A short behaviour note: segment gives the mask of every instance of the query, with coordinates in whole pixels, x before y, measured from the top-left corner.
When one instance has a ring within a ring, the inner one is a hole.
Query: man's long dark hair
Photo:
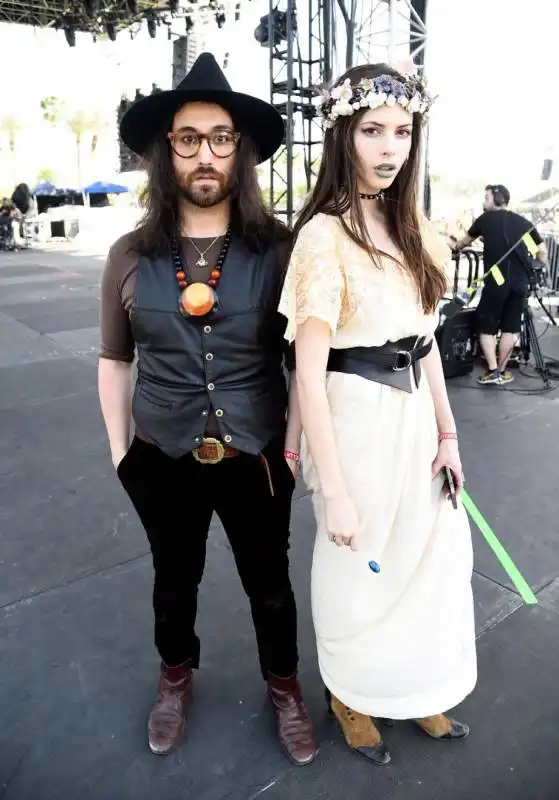
[[[294,238],[307,222],[319,212],[339,217],[346,234],[379,265],[379,253],[370,239],[359,197],[354,136],[355,128],[367,110],[363,109],[350,116],[339,117],[334,126],[326,131],[321,163],[315,187],[307,199],[294,227]],[[434,311],[446,288],[446,277],[423,246],[418,215],[417,185],[421,151],[421,122],[418,114],[414,114],[411,148],[408,159],[389,188],[384,192],[387,223],[390,235],[403,255],[403,266],[413,277],[426,314]],[[381,75],[389,75],[403,82],[404,78],[398,72],[384,64],[355,66],[339,78],[335,85],[340,86],[348,77],[354,85],[364,78],[374,78]],[[349,222],[342,216],[349,211]]]
[[[131,247],[144,255],[166,255],[170,250],[172,238],[177,232],[179,224],[179,202],[181,191],[176,178],[171,157],[171,149],[168,140],[161,136],[155,140],[144,157],[148,180],[142,199],[146,212],[132,235]],[[257,163],[256,150],[250,139],[244,135],[240,139],[233,170],[231,192],[231,222],[233,233],[240,238],[250,251],[259,252],[278,242],[290,239],[291,234],[285,226],[275,218],[266,207],[258,181],[255,167]]]

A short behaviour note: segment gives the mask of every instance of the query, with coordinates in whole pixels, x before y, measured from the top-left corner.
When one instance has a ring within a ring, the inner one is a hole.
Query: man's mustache
[[[220,174],[214,170],[210,168],[211,169],[199,169],[194,172],[190,177],[191,180],[195,180],[195,179],[203,177],[212,177],[218,180],[222,180]]]

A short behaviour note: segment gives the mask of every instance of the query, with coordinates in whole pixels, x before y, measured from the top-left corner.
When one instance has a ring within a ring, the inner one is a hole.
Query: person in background
[[[481,348],[487,363],[487,371],[477,379],[481,385],[495,384],[502,385],[513,381],[513,376],[506,368],[511,355],[520,335],[522,315],[529,287],[529,258],[526,244],[520,241],[525,234],[529,233],[538,249],[537,256],[543,262],[547,262],[547,251],[541,235],[526,218],[508,209],[511,194],[506,187],[500,184],[486,185],[482,214],[473,223],[466,235],[452,245],[456,252],[470,245],[478,238],[483,238],[485,279],[484,286],[477,310],[477,321]],[[496,262],[505,281],[500,286],[492,274],[486,274]],[[496,337],[501,332],[498,357]],[[503,259],[516,242],[516,247]]]

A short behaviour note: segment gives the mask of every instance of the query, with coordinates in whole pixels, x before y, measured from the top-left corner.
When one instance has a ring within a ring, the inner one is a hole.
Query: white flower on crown
[[[367,96],[367,104],[372,110],[381,106],[385,103],[387,99],[387,95],[384,93],[377,93],[374,91],[370,91]]]
[[[421,105],[421,100],[418,94],[414,94],[408,105],[408,109],[411,113],[415,113],[419,112]]]
[[[405,77],[411,77],[417,75],[417,67],[414,62],[412,57],[409,56],[403,59],[400,59],[391,63],[390,66],[398,72]]]
[[[351,103],[347,102],[340,101],[337,105],[337,113],[341,116],[349,116],[353,114],[354,109]]]
[[[411,99],[404,93],[399,91],[395,94],[377,91],[374,80],[366,78],[360,81],[358,85],[352,87],[350,79],[346,79],[343,84],[332,89],[330,93],[325,92],[319,102],[320,107],[325,103],[331,103],[329,110],[320,109],[326,128],[332,128],[339,117],[350,116],[357,111],[368,108],[375,109],[385,105],[392,107],[398,104],[411,113],[423,113],[428,110],[432,101],[427,92],[415,90]]]

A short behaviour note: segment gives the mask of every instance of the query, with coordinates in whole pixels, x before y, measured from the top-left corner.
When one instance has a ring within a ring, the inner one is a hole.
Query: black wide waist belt
[[[358,347],[343,349],[330,349],[327,365],[327,371],[358,375],[364,378],[412,393],[413,389],[413,382],[418,388],[421,375],[420,360],[428,354],[432,347],[432,338],[425,344],[425,337],[409,337],[393,342],[389,342],[379,347]]]

